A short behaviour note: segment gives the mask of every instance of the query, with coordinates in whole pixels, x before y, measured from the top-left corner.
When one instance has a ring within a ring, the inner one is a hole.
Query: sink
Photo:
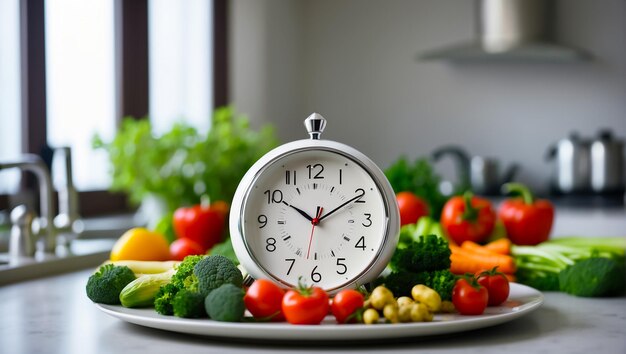
[[[90,268],[94,268],[108,259],[114,242],[127,230],[138,225],[136,217],[132,214],[101,217],[83,219],[84,229],[77,238],[70,241],[68,246],[57,246],[55,254],[47,254],[39,251],[34,258],[21,258],[10,263],[8,251],[9,230],[3,229],[0,233],[0,286],[17,282],[28,280]]]
[[[95,239],[112,238],[117,239],[126,231],[134,227],[145,226],[145,222],[142,215],[136,214],[118,214],[114,215],[111,215],[87,218],[80,219],[83,225],[83,229],[78,239]]]
[[[90,268],[95,268],[109,258],[110,251],[116,239],[92,239],[90,240],[76,240],[72,241],[69,247],[58,246],[56,254],[37,253],[36,258],[21,258],[12,262],[9,259],[8,253],[0,253],[0,286],[17,282]]]
[[[0,170],[9,169],[17,169],[33,173],[37,179],[39,190],[39,215],[26,204],[15,205],[10,212],[0,210],[0,286],[9,283],[83,269],[96,266],[109,258],[110,251],[116,239],[131,227],[142,224],[141,219],[131,214],[111,216],[88,219],[81,218],[79,214],[78,197],[72,178],[71,149],[67,147],[54,149],[54,156],[60,158],[64,168],[64,180],[58,186],[54,185],[49,167],[40,156],[33,154],[25,154],[14,160],[0,162]],[[56,188],[58,194],[57,216],[54,208],[53,195]],[[15,240],[9,251],[10,240]]]

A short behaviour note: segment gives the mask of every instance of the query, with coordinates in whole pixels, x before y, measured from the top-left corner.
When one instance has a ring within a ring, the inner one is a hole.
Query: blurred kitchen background
[[[483,157],[482,165],[494,160],[499,163],[498,171],[482,171],[503,180],[505,167],[517,164],[514,179],[529,185],[540,195],[573,194],[576,205],[603,206],[596,197],[609,197],[611,205],[623,206],[623,141],[626,136],[626,2],[622,0],[531,0],[546,12],[528,12],[532,40],[517,40],[530,48],[509,48],[509,42],[486,51],[474,47],[450,50],[445,48],[481,42],[481,33],[497,31],[499,24],[511,24],[515,16],[498,6],[508,1],[440,0],[220,0],[208,1],[126,0],[4,0],[0,2],[0,162],[15,161],[24,153],[40,154],[48,164],[54,158],[53,180],[57,190],[67,188],[68,177],[63,166],[63,146],[71,147],[72,191],[82,217],[125,212],[129,207],[124,195],[106,192],[111,180],[106,152],[91,149],[94,133],[110,142],[124,116],[149,117],[156,134],[168,131],[175,121],[183,120],[202,131],[210,128],[213,108],[229,104],[248,116],[254,128],[272,124],[281,142],[304,138],[303,119],[315,110],[329,121],[325,138],[342,141],[359,149],[384,168],[403,155],[410,159],[429,157],[441,147],[461,147],[466,155]],[[0,210],[6,211],[30,198],[36,182],[22,180],[18,169],[0,170]],[[597,157],[604,165],[598,183],[613,177],[610,188],[591,188],[591,145],[594,140],[605,145]],[[459,162],[449,153],[433,164],[444,180],[459,182]],[[503,17],[482,13],[485,5]],[[555,45],[536,47],[536,42]],[[552,147],[552,160],[545,158]]]
[[[329,120],[327,138],[341,140],[362,150],[382,166],[387,166],[402,153],[410,157],[426,156],[441,146],[451,144],[463,146],[470,154],[495,158],[504,165],[519,163],[517,179],[544,193],[548,192],[554,162],[545,161],[547,147],[575,132],[592,139],[601,129],[609,129],[622,140],[626,134],[626,2],[619,0],[585,1],[555,1],[553,11],[546,15],[553,43],[584,50],[590,59],[506,57],[478,56],[470,60],[418,60],[422,56],[447,46],[478,40],[478,1],[307,1],[271,0],[266,1],[233,1],[231,9],[232,97],[238,108],[257,120],[276,123],[281,139],[290,140],[302,137],[301,120],[308,112],[319,111]],[[452,159],[443,159],[436,167],[445,175],[454,178]]]

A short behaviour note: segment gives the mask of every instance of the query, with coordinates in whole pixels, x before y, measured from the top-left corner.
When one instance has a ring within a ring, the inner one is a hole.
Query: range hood
[[[441,60],[462,61],[466,60],[481,61],[489,60],[502,61],[533,61],[556,62],[572,62],[590,59],[590,55],[584,51],[563,45],[558,44],[551,39],[550,21],[553,16],[553,2],[549,0],[477,0],[476,18],[477,22],[477,39],[468,42],[452,45],[424,53],[419,56],[419,60]]]

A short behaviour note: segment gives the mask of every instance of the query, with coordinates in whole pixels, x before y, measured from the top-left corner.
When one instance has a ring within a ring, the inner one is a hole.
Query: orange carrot
[[[465,241],[461,247],[456,246],[453,250],[453,246],[450,246],[452,253],[459,253],[463,255],[474,256],[481,257],[487,259],[493,259],[494,262],[499,261],[503,263],[503,265],[510,264],[508,263],[514,264],[514,260],[512,256],[508,255],[499,254],[491,251],[480,245],[471,241]],[[506,270],[500,269],[501,272],[509,272]]]
[[[487,244],[483,246],[489,250],[499,254],[509,255],[512,243],[511,242],[508,238],[501,238],[488,243]]]
[[[461,244],[461,248],[468,251],[478,254],[486,255],[490,255],[499,254],[497,253],[492,251],[486,248],[486,247],[472,241],[465,241]]]
[[[451,272],[455,274],[476,273],[483,271],[490,270],[497,266],[500,272],[507,273],[515,273],[516,268],[514,260],[511,256],[499,254],[487,251],[480,253],[468,250],[465,248],[454,245],[450,245],[451,253],[450,260],[451,258]]]

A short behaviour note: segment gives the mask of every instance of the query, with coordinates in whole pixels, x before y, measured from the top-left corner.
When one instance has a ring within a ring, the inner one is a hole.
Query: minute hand
[[[363,196],[361,193],[360,195],[358,195],[345,202],[336,208],[327,213],[321,217],[319,218],[319,222],[320,222],[335,212],[347,205],[353,202]]]

